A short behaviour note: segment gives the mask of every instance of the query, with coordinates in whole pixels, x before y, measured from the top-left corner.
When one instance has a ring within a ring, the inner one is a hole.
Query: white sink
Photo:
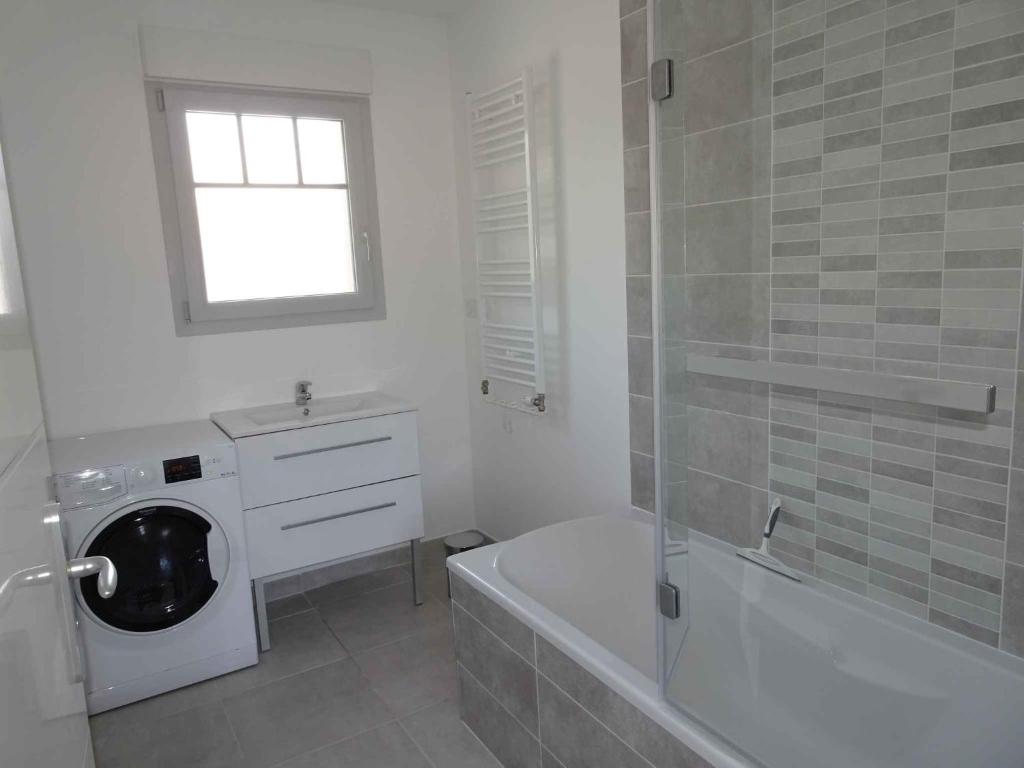
[[[414,406],[380,392],[367,392],[342,396],[311,400],[307,405],[279,404],[221,412],[211,414],[212,420],[233,439],[324,424],[360,419],[414,410]]]

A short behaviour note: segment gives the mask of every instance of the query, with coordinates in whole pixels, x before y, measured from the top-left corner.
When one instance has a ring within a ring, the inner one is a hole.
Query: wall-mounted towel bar
[[[946,380],[937,380],[877,373],[822,368],[811,366],[688,354],[686,358],[688,372],[840,393],[922,404],[986,414],[995,411],[996,386]]]

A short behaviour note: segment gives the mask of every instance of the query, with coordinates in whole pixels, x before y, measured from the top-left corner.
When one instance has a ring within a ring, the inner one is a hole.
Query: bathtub
[[[545,690],[587,710],[630,749],[615,761],[624,763],[634,750],[658,768],[665,745],[646,755],[652,732],[669,735],[688,749],[685,764],[733,768],[763,765],[773,768],[863,768],[961,768],[965,766],[1020,768],[1024,763],[1024,661],[810,578],[798,584],[735,557],[735,549],[695,532],[665,560],[668,570],[688,577],[689,630],[677,658],[667,649],[672,673],[666,692],[686,713],[664,701],[657,684],[653,525],[649,521],[625,517],[591,517],[550,526],[511,540],[449,558],[450,573],[535,634],[539,721],[533,735],[541,755],[549,749],[567,765],[557,751],[576,749],[588,739],[572,740],[572,722],[552,728],[551,713],[545,722]],[[545,666],[568,675],[562,684]],[[589,740],[604,738],[603,731],[592,733]],[[609,741],[602,751],[620,748]]]

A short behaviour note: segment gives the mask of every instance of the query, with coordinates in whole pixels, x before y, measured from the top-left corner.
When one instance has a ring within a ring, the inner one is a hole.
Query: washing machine
[[[85,662],[88,710],[94,714],[257,663],[257,650],[236,457],[233,443],[210,421],[196,421],[57,440],[51,443],[57,497],[62,507],[62,526],[70,557],[108,556],[118,573],[115,594],[104,598],[97,589],[98,575],[79,580],[74,587]]]

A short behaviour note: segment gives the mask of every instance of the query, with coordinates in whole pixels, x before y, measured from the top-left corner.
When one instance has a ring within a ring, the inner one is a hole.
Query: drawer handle
[[[385,442],[392,440],[391,436],[375,438],[327,447],[316,448],[298,452],[283,454],[274,456],[275,461],[295,458],[333,451]]]
[[[397,501],[383,504],[317,518],[300,522],[286,524],[280,527],[280,531],[285,531],[357,515],[389,508],[397,506]]]

